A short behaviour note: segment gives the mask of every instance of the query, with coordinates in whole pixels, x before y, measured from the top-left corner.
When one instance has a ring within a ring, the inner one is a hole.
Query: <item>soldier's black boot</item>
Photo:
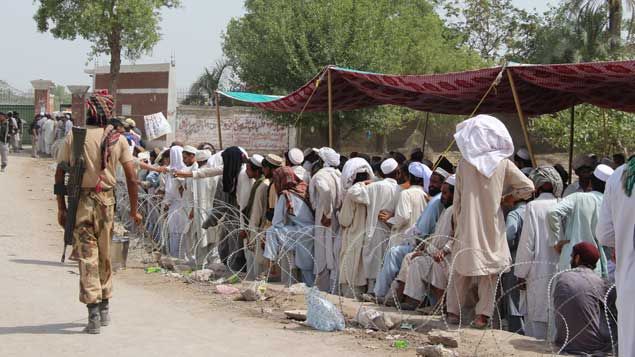
[[[100,316],[101,326],[107,326],[110,324],[109,305],[109,300],[105,299],[107,300],[102,300],[102,301],[99,305],[99,312]]]
[[[85,330],[88,334],[100,334],[100,317],[99,304],[87,304],[88,312],[88,323]]]

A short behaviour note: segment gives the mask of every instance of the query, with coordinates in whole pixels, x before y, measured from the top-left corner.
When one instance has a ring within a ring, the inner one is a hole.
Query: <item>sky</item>
[[[3,40],[0,44],[0,50],[4,53],[0,57],[0,80],[4,80],[14,87],[26,91],[31,91],[30,81],[34,79],[47,79],[62,85],[91,84],[90,79],[83,70],[94,65],[86,62],[91,43],[81,39],[70,41],[55,39],[50,33],[38,33],[33,17],[38,5],[31,0],[0,0],[0,13],[9,15],[3,17]],[[164,11],[161,26],[162,39],[155,47],[151,54],[136,61],[136,63],[168,63],[174,53],[176,64],[176,76],[177,88],[187,88],[203,70],[204,66],[210,66],[222,57],[221,39],[220,35],[231,18],[240,17],[244,12],[241,0],[182,0],[183,7]],[[512,0],[517,6],[528,9],[546,10],[548,0]],[[100,65],[108,65],[109,59],[105,57],[100,59]]]

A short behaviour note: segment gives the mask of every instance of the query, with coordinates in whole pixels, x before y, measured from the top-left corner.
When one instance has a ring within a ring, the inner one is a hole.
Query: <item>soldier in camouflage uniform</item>
[[[87,120],[87,129],[83,152],[86,168],[82,180],[81,191],[74,229],[74,250],[79,254],[80,291],[79,298],[81,302],[87,305],[89,317],[86,332],[96,334],[100,332],[100,326],[106,326],[110,323],[109,310],[109,300],[112,296],[112,274],[110,256],[110,245],[114,220],[115,197],[114,190],[116,182],[115,175],[117,165],[122,164],[125,173],[130,202],[130,216],[139,225],[141,221],[141,215],[137,213],[137,187],[132,155],[125,137],[120,135],[106,120],[110,117],[112,101],[108,97],[96,95],[89,98],[90,116]],[[57,159],[59,164],[72,165],[71,151],[73,137],[71,132],[64,140]],[[66,220],[66,203],[63,195],[58,195],[58,221],[63,228]],[[60,165],[56,171],[55,180],[56,185],[64,185],[64,172]]]

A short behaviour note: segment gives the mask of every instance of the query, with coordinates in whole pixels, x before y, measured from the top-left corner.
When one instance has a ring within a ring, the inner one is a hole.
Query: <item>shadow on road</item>
[[[56,261],[50,261],[31,259],[11,259],[10,261],[15,263],[22,264],[36,265],[51,266],[67,267],[70,265]]]
[[[0,335],[23,334],[43,334],[58,335],[81,334],[85,333],[81,330],[70,330],[72,329],[81,328],[85,326],[85,324],[82,324],[73,322],[71,323],[63,323],[39,325],[27,326],[0,327]]]

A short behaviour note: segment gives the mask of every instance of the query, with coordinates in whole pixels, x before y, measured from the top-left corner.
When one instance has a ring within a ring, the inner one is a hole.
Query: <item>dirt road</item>
[[[319,333],[297,325],[287,325],[276,321],[250,316],[227,306],[212,303],[209,295],[184,288],[184,284],[143,274],[141,270],[129,269],[115,276],[115,290],[112,305],[113,325],[102,329],[102,335],[86,335],[82,331],[86,318],[86,309],[78,300],[78,276],[75,264],[60,264],[62,231],[56,224],[56,205],[52,194],[53,176],[52,162],[23,156],[11,156],[7,173],[0,174],[0,279],[2,285],[0,295],[0,356],[116,356],[337,356],[387,356],[393,353],[384,340],[380,344],[384,347],[366,346],[352,335],[341,333]],[[406,355],[415,355],[411,349]]]

